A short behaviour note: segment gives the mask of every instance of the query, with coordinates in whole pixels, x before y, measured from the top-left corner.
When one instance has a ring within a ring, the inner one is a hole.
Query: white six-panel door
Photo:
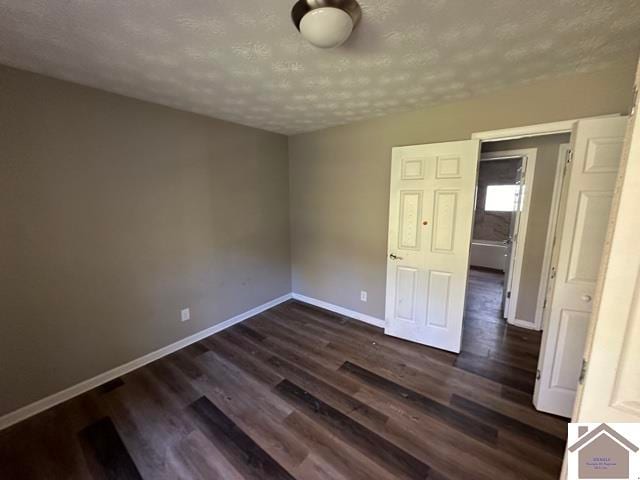
[[[623,147],[627,117],[584,120],[577,122],[572,135],[573,160],[569,165],[562,200],[557,242],[559,249],[555,258],[556,275],[549,310],[549,318],[544,331],[539,364],[540,375],[535,387],[534,402],[537,409],[567,417],[571,416],[577,389],[597,278],[599,274],[615,185]]]
[[[604,278],[600,281],[595,317],[591,325],[585,358],[589,361],[584,384],[574,412],[574,421],[587,422],[627,422],[640,423],[640,195],[640,98],[636,95],[635,113],[630,119],[627,132],[619,194],[615,218],[610,234]],[[636,76],[636,91],[640,86],[640,64]]]
[[[455,352],[460,352],[463,317],[479,155],[479,140],[393,148],[392,159],[386,305],[386,334]]]

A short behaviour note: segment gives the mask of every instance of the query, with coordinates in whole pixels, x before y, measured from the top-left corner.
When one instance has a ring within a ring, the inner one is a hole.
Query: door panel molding
[[[593,138],[588,141],[586,159],[584,166],[584,173],[616,173],[619,167],[623,146],[623,140],[619,137],[601,137],[599,138]]]
[[[560,312],[557,345],[568,348],[557,348],[551,368],[549,388],[563,389],[574,395],[577,389],[577,383],[575,380],[580,374],[582,355],[582,349],[581,347],[586,339],[587,330],[586,326],[591,312],[571,310],[565,309]],[[572,337],[578,338],[576,342],[570,341]]]
[[[395,318],[401,320],[415,323],[415,302],[418,271],[416,268],[398,266],[396,270],[396,293],[395,297],[396,301],[395,308]]]
[[[456,179],[461,178],[461,163],[462,159],[458,156],[437,156],[436,159],[436,179]]]
[[[455,236],[459,190],[436,190],[434,194],[433,227],[431,252],[452,254],[455,249]]]
[[[402,161],[402,180],[420,180],[424,179],[424,174],[425,168],[424,164],[425,160],[422,158],[404,158]]]
[[[570,283],[578,283],[595,285],[601,261],[601,255],[603,250],[613,195],[613,191],[581,191],[579,194],[577,212],[566,281]]]
[[[400,192],[400,230],[399,235],[398,248],[404,250],[420,250],[420,245],[421,232],[419,224],[422,215],[423,193],[420,191],[404,190]]]
[[[429,273],[429,295],[427,299],[427,325],[442,328],[447,328],[447,323],[450,295],[451,273],[431,270]]]

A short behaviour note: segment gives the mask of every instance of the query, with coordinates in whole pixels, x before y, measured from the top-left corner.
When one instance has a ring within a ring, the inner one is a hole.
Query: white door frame
[[[577,118],[555,122],[546,123],[510,128],[486,131],[476,132],[471,135],[471,139],[478,139],[482,142],[491,142],[511,140],[530,137],[550,135],[556,134],[571,133],[575,123],[581,120],[596,118],[618,117],[622,114],[610,114],[606,115]]]
[[[549,292],[550,279],[556,235],[557,224],[559,215],[560,200],[565,177],[564,176],[570,150],[570,143],[560,144],[555,179],[545,245],[536,310],[535,317],[536,330],[544,330],[549,315],[545,315],[545,301]]]
[[[524,247],[526,239],[529,214],[531,202],[531,195],[533,182],[535,174],[537,151],[536,147],[528,149],[518,149],[501,151],[482,154],[481,161],[487,161],[496,160],[504,158],[522,158],[522,164],[524,171],[522,178],[525,186],[524,193],[524,199],[520,198],[521,206],[521,210],[519,218],[519,224],[516,231],[516,238],[512,246],[512,256],[516,256],[513,264],[513,272],[511,272],[511,285],[505,285],[505,290],[510,288],[509,309],[507,319],[508,323],[518,326],[531,329],[533,328],[533,323],[517,319],[516,315],[520,282],[524,257]]]

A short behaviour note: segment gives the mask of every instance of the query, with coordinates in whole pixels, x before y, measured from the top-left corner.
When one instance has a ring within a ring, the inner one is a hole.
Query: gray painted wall
[[[473,132],[527,125],[595,115],[627,112],[630,106],[635,65],[621,64],[604,71],[588,74],[577,74],[508,89],[481,97],[413,112],[396,114],[377,119],[295,136],[289,138],[290,164],[293,287],[295,292],[379,318],[384,318],[391,147],[468,139]],[[360,290],[368,290],[368,303],[360,302]]]
[[[0,414],[8,412],[188,336],[291,291],[290,274],[287,137],[211,119],[0,66],[0,306]],[[181,307],[191,307],[191,322],[178,321]]]

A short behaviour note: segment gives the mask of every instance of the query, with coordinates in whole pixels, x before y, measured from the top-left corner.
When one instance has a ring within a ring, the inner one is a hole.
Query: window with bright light
[[[518,203],[518,198],[520,187],[519,185],[489,185],[487,188],[485,203],[485,211],[492,212],[512,212],[516,211]]]

